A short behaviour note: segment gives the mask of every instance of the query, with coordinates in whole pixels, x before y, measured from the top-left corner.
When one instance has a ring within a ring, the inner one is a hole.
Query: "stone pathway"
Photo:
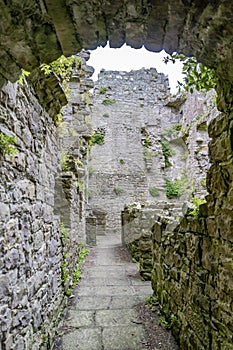
[[[146,337],[144,328],[142,323],[139,319],[135,306],[141,301],[152,294],[150,283],[141,281],[138,272],[138,265],[131,262],[125,251],[121,246],[120,236],[117,235],[98,237],[97,247],[93,248],[87,257],[83,270],[83,277],[75,291],[68,310],[68,314],[61,328],[62,334],[59,343],[55,347],[56,350],[148,350]]]

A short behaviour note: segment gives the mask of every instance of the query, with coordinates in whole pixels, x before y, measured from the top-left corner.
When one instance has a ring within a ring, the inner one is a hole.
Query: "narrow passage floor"
[[[131,262],[127,253],[124,248],[122,248],[119,235],[106,236],[98,237],[98,242],[96,247],[92,249],[86,259],[83,269],[83,277],[79,284],[74,291],[74,296],[71,300],[66,318],[63,323],[60,329],[62,335],[55,346],[55,350],[148,350],[147,339],[143,323],[139,318],[135,306],[153,293],[150,282],[141,281],[138,271],[138,265]]]

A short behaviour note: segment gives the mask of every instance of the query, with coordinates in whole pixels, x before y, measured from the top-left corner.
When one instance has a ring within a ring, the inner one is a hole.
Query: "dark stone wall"
[[[55,2],[50,0],[35,2],[25,0],[7,2],[0,0],[1,11],[0,18],[1,22],[0,43],[1,58],[0,79],[1,85],[7,80],[16,81],[21,66],[28,71],[44,62],[51,62],[62,54],[69,55],[74,54],[83,48],[90,49],[106,45],[107,37],[112,47],[119,47],[125,43],[135,48],[140,48],[143,44],[149,51],[159,51],[164,48],[167,52],[176,51],[195,56],[207,65],[218,69],[219,76],[230,81],[233,81],[232,44],[232,23],[233,3],[225,0],[207,1],[198,1],[166,0],[162,2],[156,1],[123,0],[115,2],[103,1],[102,2],[61,0]]]
[[[187,215],[173,231],[164,222],[162,217],[157,220],[152,229],[153,260],[152,285],[167,321],[175,320],[172,326],[172,330],[177,339],[181,349],[232,349],[232,338],[233,334],[232,321],[232,263],[232,242],[219,236],[215,228],[215,221],[213,217],[206,218],[201,215],[198,220]]]

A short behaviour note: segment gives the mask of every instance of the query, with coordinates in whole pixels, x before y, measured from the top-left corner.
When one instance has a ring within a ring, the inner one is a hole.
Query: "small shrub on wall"
[[[91,138],[92,144],[96,144],[100,145],[104,144],[104,134],[96,132],[94,133],[93,133]]]
[[[120,195],[122,192],[122,188],[118,187],[115,187],[113,191],[114,191],[116,195]]]
[[[166,195],[168,199],[176,198],[182,195],[184,192],[186,188],[187,184],[187,179],[184,177],[180,178],[182,179],[176,179],[173,181],[170,180],[166,178],[165,180],[166,188]]]
[[[7,154],[11,156],[13,158],[18,151],[14,145],[16,141],[16,137],[9,136],[1,132],[0,135],[0,154]]]
[[[155,197],[159,196],[159,192],[157,188],[152,186],[152,187],[149,188],[149,192],[151,196]]]
[[[102,103],[104,105],[110,105],[116,103],[116,100],[114,99],[107,98],[103,100]]]

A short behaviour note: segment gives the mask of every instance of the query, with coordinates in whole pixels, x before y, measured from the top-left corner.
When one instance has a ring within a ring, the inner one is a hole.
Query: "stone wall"
[[[166,225],[161,217],[156,221],[152,229],[153,249],[153,260],[152,285],[168,324],[172,322],[172,330],[177,339],[181,349],[232,349],[232,315],[231,311],[232,303],[232,243],[220,237],[214,227],[214,219],[210,217],[206,218],[201,215],[206,213],[206,207],[200,209],[201,213],[198,219],[189,216],[185,217],[177,227],[172,229]]]
[[[91,171],[89,186],[91,193],[90,206],[106,213],[106,232],[120,231],[120,214],[126,204],[136,201],[147,201],[151,202],[155,200],[155,196],[161,200],[165,199],[164,162],[161,145],[161,139],[163,131],[179,121],[180,115],[173,112],[171,108],[164,106],[169,95],[170,97],[167,77],[162,74],[158,74],[155,69],[142,69],[138,71],[126,72],[101,71],[99,79],[95,86],[94,97],[94,104],[91,116],[91,121],[95,132],[104,134],[104,144],[93,144],[89,166]],[[179,168],[185,168],[185,163],[180,156],[186,146],[180,142],[175,144],[176,154],[176,165],[173,169],[173,175],[180,176]],[[151,188],[155,188],[154,197],[150,192]]]
[[[152,286],[160,304],[162,314],[170,326],[182,350],[190,349],[232,349],[232,317],[231,313],[232,303],[232,240],[231,236],[232,218],[232,202],[231,198],[232,186],[232,146],[230,142],[231,134],[232,114],[226,110],[222,94],[218,97],[219,106],[225,113],[220,113],[211,104],[213,97],[210,93],[203,106],[197,101],[204,98],[199,93],[187,97],[187,102],[182,104],[183,118],[183,127],[190,126],[184,135],[190,152],[187,161],[191,175],[195,173],[196,181],[195,196],[201,197],[206,194],[207,203],[200,206],[199,212],[194,216],[190,214],[192,209],[184,208],[187,213],[184,218],[174,221],[175,216],[171,210],[167,212],[160,208],[158,203],[155,209],[149,205],[148,208],[136,204],[125,208],[122,214],[122,224],[123,240],[130,249],[134,256],[139,259],[142,277],[150,278],[151,260],[153,269],[151,276]],[[207,173],[207,191],[199,186],[206,169]],[[192,125],[188,119],[193,111],[196,116]],[[176,108],[178,100],[169,102],[170,108]],[[213,164],[209,164],[207,156],[208,151]],[[208,127],[209,136],[205,134]],[[209,142],[209,150],[206,143]]]
[[[197,93],[180,96],[174,98],[170,95],[167,77],[153,69],[142,69],[138,71],[124,72],[102,71],[94,90],[94,103],[91,115],[91,122],[96,133],[103,136],[103,144],[93,144],[89,166],[90,179],[89,184],[91,197],[89,202],[92,209],[106,214],[106,232],[119,231],[120,227],[120,214],[125,205],[135,202],[160,202],[166,201],[175,205],[177,209],[175,216],[181,216],[183,202],[193,196],[202,198],[207,194],[206,187],[206,174],[209,167],[208,150],[207,146],[209,139],[206,126],[217,113],[216,107],[210,104],[215,94],[211,93],[206,96],[201,93]],[[167,179],[172,183],[177,181],[183,184],[179,196],[170,196],[167,192]],[[164,153],[169,151],[169,156],[165,159]]]
[[[63,302],[63,294],[60,268],[62,259],[59,226],[59,221],[54,215],[55,179],[59,171],[59,150],[56,137],[57,133],[53,120],[41,107],[30,88],[26,86],[22,88],[16,84],[9,84],[1,92],[1,132],[7,135],[16,137],[15,147],[18,151],[14,157],[1,153],[1,174],[0,178],[1,186],[1,208],[0,212],[1,224],[1,316],[1,339],[0,343],[2,349],[39,349],[53,333],[52,328],[60,313],[60,308]]]
[[[81,107],[78,99],[83,97],[90,87],[88,81],[84,82],[86,65],[85,60],[79,73],[83,79],[82,83],[76,79],[76,89],[73,93],[69,107],[73,111],[70,115],[69,128],[64,128],[64,123],[57,127],[51,116],[55,117],[66,100],[63,89],[54,74],[43,78],[38,70],[30,79],[34,88],[25,81],[23,86],[8,83],[0,93],[0,222],[1,230],[0,239],[1,243],[0,264],[0,348],[5,350],[16,349],[46,349],[51,347],[55,330],[60,316],[67,301],[65,294],[69,295],[73,280],[73,273],[76,268],[81,243],[85,245],[85,192],[78,186],[81,179],[87,177],[87,166],[85,162],[87,158],[88,136],[86,131],[80,136],[73,125],[73,137],[68,144],[65,139],[79,110],[81,116],[85,114],[86,102],[82,102]],[[61,155],[65,148],[69,157],[64,166]],[[78,125],[86,130],[84,124],[82,119]],[[43,100],[45,90],[47,95]],[[40,106],[44,100],[44,107]]]
[[[204,1],[201,4],[199,0],[190,1],[164,0],[161,4],[154,1],[144,2],[136,0],[122,0],[114,3],[106,1],[102,2],[87,1],[83,2],[60,1],[56,2],[49,0],[36,2],[23,0],[22,2],[13,1],[7,3],[1,0],[1,59],[0,82],[1,87],[5,80],[16,81],[21,67],[27,70],[37,66],[42,62],[51,62],[62,54],[69,55],[74,54],[83,48],[93,49],[99,46],[105,46],[109,39],[111,47],[120,47],[125,43],[135,48],[140,48],[143,44],[148,50],[157,52],[163,49],[168,52],[181,52],[189,56],[196,56],[199,60],[207,65],[218,69],[218,75],[224,80],[233,81],[232,45],[232,22],[233,4],[224,0]]]
[[[153,204],[145,203],[138,203],[140,202],[126,206],[122,212],[121,218],[122,222],[122,244],[126,246],[129,250],[132,256],[135,260],[139,262],[140,269],[140,273],[143,279],[147,280],[151,280],[152,262],[152,249],[151,230],[154,223],[158,218],[161,213],[170,219],[174,208],[172,204],[165,203],[159,202]]]
[[[209,193],[206,197],[207,203],[200,206],[199,212],[193,217],[190,208],[184,218],[179,222],[174,222],[171,217],[167,217],[163,214],[158,214],[151,229],[152,249],[146,236],[147,253],[152,252],[153,269],[151,278],[153,288],[157,297],[163,314],[168,324],[171,328],[182,350],[190,349],[232,349],[232,285],[233,278],[232,273],[232,209],[232,154],[231,135],[232,113],[225,109],[226,103],[221,94],[218,99],[219,107],[224,111],[208,122],[207,120],[210,139],[209,146],[209,152],[212,163],[207,174],[207,189]],[[140,222],[137,217],[133,223],[134,211],[127,218],[127,209],[123,215],[136,232],[143,221],[143,209],[140,215]],[[142,234],[139,238],[145,248]],[[144,253],[142,249],[141,257],[139,252],[141,260]],[[228,107],[231,98],[229,93]]]

